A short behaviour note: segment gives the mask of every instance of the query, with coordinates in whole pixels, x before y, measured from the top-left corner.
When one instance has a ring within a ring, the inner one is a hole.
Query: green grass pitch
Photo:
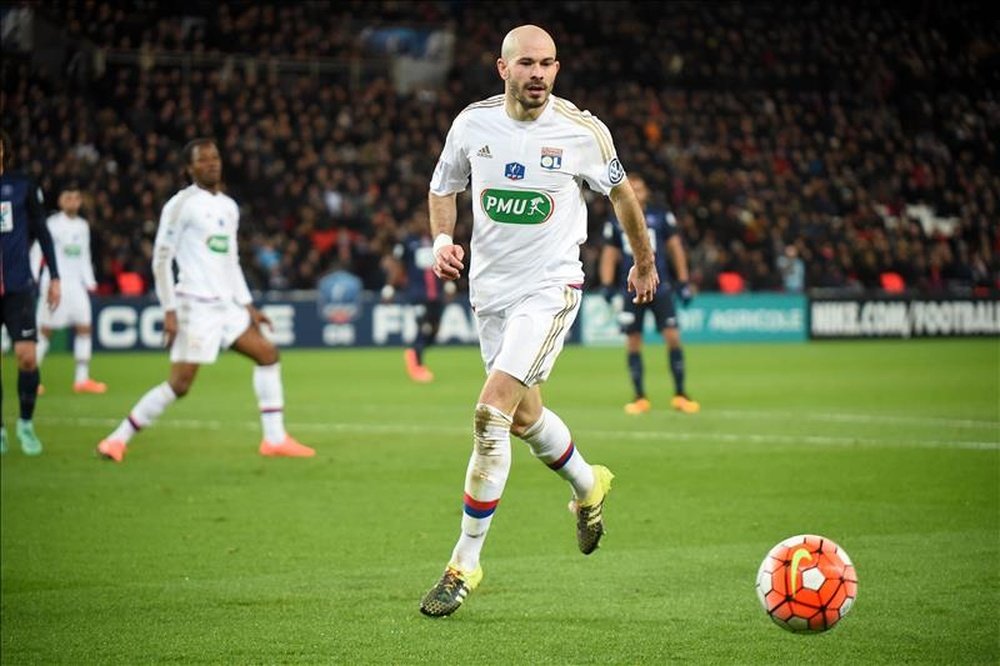
[[[255,453],[260,436],[249,362],[232,354],[203,370],[191,394],[135,439],[123,466],[98,461],[91,451],[145,390],[167,375],[164,353],[96,356],[92,374],[111,385],[105,396],[73,396],[69,355],[52,355],[42,370],[47,392],[39,401],[35,425],[47,448],[41,458],[25,458],[14,439],[2,463],[2,654],[3,664],[276,663],[420,663],[447,664],[636,663],[996,663],[1000,658],[1000,345],[994,340],[687,347],[689,390],[704,406],[700,415],[681,415],[666,408],[671,389],[663,347],[646,347],[647,382],[655,412],[635,418],[621,412],[630,392],[622,349],[568,348],[544,391],[547,404],[564,417],[587,460],[607,464],[618,476],[606,509],[608,533],[600,551],[586,558],[576,551],[568,488],[514,439],[514,466],[483,555],[486,579],[455,616],[435,622],[418,614],[418,600],[441,573],[458,533],[473,406],[484,375],[474,348],[432,349],[427,355],[436,383],[416,386],[405,378],[400,350],[288,351],[283,356],[288,429],[319,452],[312,460],[264,460]],[[827,535],[850,552],[859,573],[859,598],[849,617],[831,631],[817,636],[792,635],[773,625],[760,608],[753,587],[757,567],[768,549],[784,537],[805,532]],[[5,421],[11,436],[16,410],[14,363],[3,359]]]

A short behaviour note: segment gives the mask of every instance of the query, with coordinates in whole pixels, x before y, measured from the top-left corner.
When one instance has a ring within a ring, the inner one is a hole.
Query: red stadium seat
[[[880,276],[881,288],[888,293],[902,293],[906,287],[904,279],[898,273],[892,272],[883,272]]]
[[[117,279],[119,291],[122,295],[135,296],[143,295],[145,292],[145,286],[143,278],[139,273],[131,272],[123,272],[118,274]]]
[[[744,281],[741,275],[736,272],[721,272],[718,277],[719,287],[722,292],[728,294],[735,294],[744,291]]]

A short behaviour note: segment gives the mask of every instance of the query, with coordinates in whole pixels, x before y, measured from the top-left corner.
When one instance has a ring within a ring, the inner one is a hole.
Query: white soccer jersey
[[[69,217],[63,212],[58,212],[49,217],[46,222],[52,237],[63,295],[70,298],[86,296],[86,292],[96,288],[96,281],[93,269],[90,245],[90,228],[85,219],[79,216]],[[33,270],[41,283],[41,293],[46,293],[50,276],[49,271],[38,272],[42,264],[42,252],[36,241],[32,246],[30,259]]]
[[[584,277],[578,249],[587,237],[587,213],[582,184],[606,195],[626,178],[607,127],[596,117],[553,95],[539,117],[533,121],[516,121],[507,115],[502,94],[468,106],[453,122],[430,184],[430,192],[442,196],[465,190],[471,173],[474,221],[470,268],[470,299],[477,311],[492,311],[506,307],[525,294],[543,285],[582,283]]]
[[[237,238],[239,211],[236,202],[226,194],[210,192],[194,184],[175,194],[163,208],[154,247],[153,264],[157,295],[164,310],[175,310],[177,294],[203,301],[233,301],[241,305],[249,305],[252,299],[239,262]],[[171,265],[175,259],[179,269],[178,282],[174,284]]]

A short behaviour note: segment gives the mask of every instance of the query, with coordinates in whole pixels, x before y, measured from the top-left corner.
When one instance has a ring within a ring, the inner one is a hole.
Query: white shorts
[[[547,379],[562,348],[566,337],[579,311],[581,300],[581,289],[556,285],[543,288],[526,296],[504,310],[476,316],[482,356],[487,372],[498,369],[514,377],[529,387],[539,384]]]
[[[214,363],[218,357],[220,350],[228,348],[249,328],[251,321],[247,308],[232,302],[207,302],[179,295],[177,301],[178,333],[169,353],[171,362],[206,364]]]
[[[63,288],[59,305],[54,311],[50,311],[46,299],[48,283],[41,284],[40,295],[37,310],[37,323],[40,328],[61,329],[73,326],[90,326],[92,322],[92,313],[90,295],[83,289]]]

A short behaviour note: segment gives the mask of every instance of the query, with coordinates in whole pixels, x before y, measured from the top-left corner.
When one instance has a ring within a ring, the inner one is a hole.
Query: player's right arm
[[[464,249],[452,241],[457,219],[457,193],[466,190],[471,172],[471,164],[466,153],[462,147],[460,137],[464,129],[467,116],[460,114],[456,119],[450,129],[430,183],[428,200],[431,237],[435,238],[433,244],[434,262],[433,271],[440,278],[446,280],[457,280],[464,267]]]
[[[178,329],[176,310],[176,295],[173,274],[173,263],[182,226],[181,217],[181,207],[179,199],[176,195],[164,205],[154,245],[152,269],[156,294],[164,314],[163,330],[164,334],[164,346],[169,348],[176,337]]]
[[[628,275],[628,290],[636,294],[633,300],[637,303],[651,302],[659,284],[659,277],[656,269],[653,249],[649,240],[644,214],[631,186],[627,178],[611,190],[610,197],[615,213],[628,239],[634,259],[634,264]]]
[[[459,245],[454,243],[452,238],[457,218],[457,193],[441,196],[429,192],[429,212],[431,235],[435,238],[433,247],[434,259],[433,271],[439,278],[447,280],[457,280],[464,267],[464,249]]]

